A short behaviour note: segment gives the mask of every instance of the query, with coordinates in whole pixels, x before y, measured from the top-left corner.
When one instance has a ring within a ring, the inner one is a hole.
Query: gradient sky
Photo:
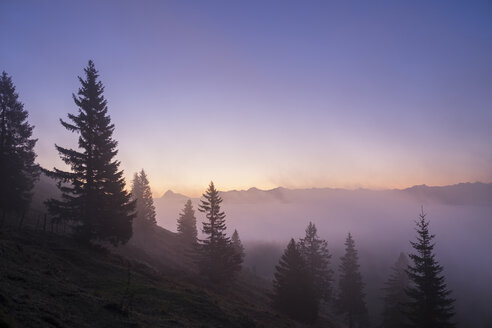
[[[62,166],[54,147],[55,142],[63,146],[75,145],[76,136],[62,128],[57,120],[77,111],[71,96],[80,87],[76,76],[81,74],[89,59],[93,59],[105,85],[110,114],[116,126],[115,137],[119,142],[119,157],[128,180],[141,167],[148,172],[154,192],[158,195],[168,189],[193,195],[203,191],[211,179],[221,189],[296,187],[394,188],[419,184],[440,185],[471,181],[492,182],[492,3],[488,1],[194,1],[33,1],[1,0],[0,5],[0,69],[10,74],[36,128],[38,162],[45,167]]]

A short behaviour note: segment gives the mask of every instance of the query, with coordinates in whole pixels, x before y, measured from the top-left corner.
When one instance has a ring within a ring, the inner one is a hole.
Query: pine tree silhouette
[[[136,201],[136,216],[134,220],[134,226],[141,226],[156,225],[156,218],[155,207],[153,201],[152,194],[148,178],[143,168],[139,173],[135,173],[132,182],[131,198]]]
[[[233,234],[231,238],[232,243],[237,254],[239,254],[241,258],[241,261],[243,261],[245,256],[245,252],[244,247],[239,237],[239,235],[236,229],[235,229]]]
[[[423,208],[416,223],[417,242],[410,242],[416,253],[408,255],[414,264],[409,266],[407,272],[413,285],[407,289],[407,294],[411,299],[408,305],[408,318],[412,327],[425,328],[440,328],[455,327],[451,320],[454,315],[453,299],[449,298],[450,292],[447,288],[443,274],[442,276],[443,267],[439,265],[435,258],[433,251],[435,245],[432,241],[435,235],[431,235],[428,228],[430,222],[426,220]]]
[[[177,230],[180,238],[190,245],[195,245],[197,242],[197,230],[195,212],[193,208],[191,200],[187,200],[184,207],[183,211],[179,215],[177,222]]]
[[[291,239],[277,266],[274,276],[272,301],[275,309],[288,315],[292,318],[296,320],[309,323],[313,323],[316,319],[318,314],[318,304],[314,285],[306,266],[305,262],[294,239]]]
[[[367,308],[364,300],[365,296],[363,291],[364,285],[359,269],[357,250],[355,248],[355,244],[351,234],[349,232],[345,244],[345,255],[341,258],[339,284],[339,293],[337,301],[337,306],[340,312],[341,313],[346,315],[349,328],[356,327],[361,327],[367,324]]]
[[[119,171],[120,162],[114,159],[117,154],[117,142],[112,138],[114,126],[111,122],[108,112],[107,103],[103,95],[104,87],[98,79],[98,73],[93,62],[89,61],[88,66],[84,69],[85,79],[78,77],[81,85],[77,95],[73,95],[74,101],[78,108],[78,115],[68,114],[69,122],[59,120],[64,128],[79,135],[78,144],[80,151],[66,148],[55,145],[63,161],[71,167],[71,171],[65,171],[55,168],[51,171],[45,170],[46,174],[58,180],[58,186],[62,193],[62,199],[51,199],[47,201],[48,210],[57,220],[67,220],[73,222],[75,236],[83,241],[98,240],[108,241],[114,245],[127,242],[132,234],[132,220],[134,216],[135,201],[130,201],[130,195],[125,189],[125,182],[123,176],[123,171]]]
[[[198,249],[198,265],[200,272],[212,282],[216,284],[222,284],[231,281],[240,270],[242,261],[241,256],[237,254],[231,241],[226,235],[225,213],[219,208],[222,200],[212,181],[204,195],[198,210],[206,215],[206,219],[203,223],[203,227],[202,231],[206,238],[201,240]]]
[[[6,72],[3,72],[0,78],[0,209],[2,212],[2,223],[7,212],[14,211],[18,213],[26,210],[31,200],[32,196],[31,192],[35,182],[39,176],[40,170],[39,166],[34,162],[36,156],[34,149],[37,140],[32,138],[33,127],[27,122],[28,112],[24,109],[24,105],[20,102],[11,78]]]
[[[408,326],[408,321],[406,317],[406,306],[409,302],[409,298],[406,293],[406,291],[409,287],[410,280],[406,271],[409,263],[407,256],[401,252],[398,259],[392,268],[392,271],[385,285],[384,290],[385,294],[383,300],[384,302],[382,328],[402,328]]]
[[[305,230],[306,234],[304,238],[300,239],[299,244],[300,251],[305,261],[307,269],[313,280],[318,301],[322,300],[327,301],[330,299],[333,279],[333,271],[329,268],[329,264],[331,256],[328,250],[327,242],[319,238],[317,234],[317,227],[310,221],[308,226]]]

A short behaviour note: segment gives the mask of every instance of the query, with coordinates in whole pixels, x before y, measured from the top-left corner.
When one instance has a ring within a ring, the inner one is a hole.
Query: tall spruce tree
[[[304,238],[300,239],[299,244],[300,251],[305,261],[307,269],[313,280],[318,301],[328,301],[330,298],[333,279],[333,272],[329,267],[330,260],[331,256],[328,250],[327,242],[319,238],[317,234],[317,227],[310,221],[305,231],[306,233]]]
[[[32,139],[32,132],[34,127],[27,122],[28,112],[24,109],[24,105],[19,100],[12,79],[6,72],[3,72],[0,78],[0,208],[3,221],[7,212],[18,212],[25,211],[29,205],[32,195],[31,191],[35,182],[39,176],[40,170],[38,165],[34,162],[36,155],[34,151],[34,147],[37,139]]]
[[[156,224],[156,219],[155,206],[154,206],[152,194],[148,178],[143,168],[139,173],[135,173],[132,182],[132,188],[131,193],[132,199],[136,201],[136,216],[134,220],[134,226],[142,225],[147,226]]]
[[[58,186],[62,193],[62,199],[51,199],[47,201],[48,210],[55,219],[73,221],[75,235],[80,239],[85,241],[96,240],[108,241],[114,245],[127,242],[132,234],[132,220],[134,216],[135,202],[130,200],[130,195],[125,189],[123,174],[119,169],[120,162],[114,159],[117,154],[117,143],[113,138],[114,126],[111,122],[106,101],[103,95],[104,89],[103,84],[98,80],[99,76],[93,62],[89,61],[88,66],[84,69],[85,79],[79,77],[81,87],[73,98],[78,108],[78,114],[68,114],[69,122],[59,120],[64,128],[79,135],[78,142],[79,150],[65,148],[55,145],[63,161],[70,166],[71,171],[65,171],[55,168],[51,171],[44,171],[50,176],[58,180]]]
[[[408,255],[414,264],[408,267],[408,274],[412,283],[411,287],[407,289],[407,294],[411,299],[408,305],[408,318],[412,327],[425,328],[442,328],[455,327],[451,320],[454,315],[453,299],[449,297],[451,292],[447,288],[443,274],[442,276],[443,267],[439,265],[433,252],[435,244],[432,241],[435,235],[431,235],[428,228],[429,222],[422,208],[419,219],[416,223],[417,242],[410,242],[416,253]]]
[[[195,245],[197,242],[197,229],[195,213],[192,203],[190,199],[188,199],[182,211],[179,215],[177,222],[177,230],[180,237],[185,242],[189,245]]]
[[[409,302],[409,298],[406,293],[406,291],[409,287],[410,280],[406,271],[409,263],[407,257],[404,253],[400,253],[398,259],[392,268],[392,271],[385,285],[384,290],[385,294],[383,298],[384,303],[382,327],[385,328],[403,328],[408,326],[408,321],[406,317],[406,306]]]
[[[206,219],[203,223],[203,227],[202,231],[206,238],[201,240],[198,249],[198,265],[200,272],[212,282],[216,284],[222,284],[231,281],[241,269],[242,258],[237,254],[230,239],[226,234],[225,212],[221,211],[220,206],[222,199],[219,194],[212,181],[204,195],[198,210],[206,215]]]
[[[363,291],[364,285],[359,269],[358,258],[358,253],[355,247],[355,243],[350,232],[345,240],[345,254],[341,258],[339,282],[339,293],[337,301],[337,306],[341,314],[345,314],[349,328],[358,327],[364,327],[367,323],[367,308],[364,300],[365,296]]]
[[[244,247],[241,241],[238,233],[236,229],[235,229],[233,234],[231,238],[232,243],[237,254],[239,254],[241,258],[241,261],[243,261],[245,256],[245,252]]]
[[[309,323],[313,323],[316,319],[318,315],[318,304],[314,285],[306,266],[306,264],[294,239],[291,239],[285,251],[276,267],[276,271],[274,275],[272,299],[274,308],[296,320]]]

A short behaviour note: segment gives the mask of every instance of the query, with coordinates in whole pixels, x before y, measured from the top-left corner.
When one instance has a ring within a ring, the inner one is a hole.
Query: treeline
[[[0,81],[0,206],[2,227],[7,215],[24,215],[30,204],[33,186],[41,171],[56,180],[61,196],[47,200],[46,207],[53,221],[68,223],[75,239],[84,242],[108,242],[115,246],[126,243],[134,232],[146,232],[156,226],[156,217],[148,178],[144,170],[134,175],[130,193],[127,189],[117,156],[117,142],[113,137],[115,126],[111,122],[103,86],[93,62],[89,61],[83,77],[79,77],[81,86],[73,98],[78,111],[68,114],[68,120],[59,120],[64,128],[78,136],[78,150],[55,145],[57,151],[69,170],[40,168],[35,162],[36,155],[34,149],[37,140],[32,138],[33,126],[27,122],[28,114],[19,100],[10,76],[3,72]],[[343,315],[349,327],[369,326],[363,278],[359,270],[358,255],[354,239],[349,232],[345,244],[345,253],[341,260],[337,285],[335,285],[334,272],[330,265],[331,257],[327,242],[318,236],[316,226],[309,222],[304,239],[290,241],[276,268],[271,296],[273,307],[297,320],[310,323],[315,322],[320,312],[329,309]],[[384,309],[382,327],[452,327],[453,303],[442,274],[442,268],[435,259],[433,238],[428,229],[428,222],[422,212],[417,223],[417,239],[411,244],[415,252],[409,255],[412,264],[403,253],[396,263],[385,287]],[[222,199],[212,181],[199,203],[198,210],[206,216],[202,226],[203,239],[198,238],[197,222],[191,200],[187,201],[177,221],[178,235],[186,246],[186,250],[200,275],[215,285],[227,285],[235,279],[240,271],[245,252],[237,231],[230,237],[226,234],[226,215],[221,209]]]
[[[205,219],[202,223],[202,238],[198,239],[197,222],[191,200],[187,201],[177,220],[177,227],[178,235],[184,244],[187,252],[194,266],[200,275],[215,285],[227,285],[235,279],[241,270],[245,254],[244,249],[236,229],[230,238],[226,233],[227,228],[225,212],[221,210],[222,199],[212,181],[203,196],[197,209],[205,215]]]
[[[237,229],[230,238],[226,234],[227,227],[225,219],[226,215],[220,207],[223,200],[212,181],[203,195],[198,208],[205,216],[202,229],[203,239],[198,238],[197,220],[191,200],[187,200],[177,220],[177,228],[178,236],[184,247],[184,251],[192,265],[200,275],[216,285],[226,285],[232,281],[240,270],[245,254]],[[148,237],[148,233],[156,223],[152,194],[147,176],[143,168],[139,173],[135,173],[132,183],[131,197],[137,204],[133,228],[136,234],[141,234],[144,238]]]
[[[35,162],[36,155],[34,149],[37,140],[32,138],[33,126],[27,122],[28,114],[23,105],[19,100],[11,77],[4,71],[0,78],[0,206],[1,216],[0,227],[3,227],[8,214],[15,213],[19,216],[24,216],[28,208],[32,198],[32,191],[35,182],[38,178],[40,173],[40,167]]]
[[[371,326],[365,301],[364,284],[359,268],[358,255],[353,236],[349,233],[345,242],[345,253],[340,259],[338,285],[334,283],[333,270],[329,268],[331,256],[328,250],[326,241],[319,238],[314,224],[309,222],[305,237],[296,242],[294,238],[290,240],[278,264],[274,275],[272,300],[275,308],[297,320],[309,323],[315,322],[321,309],[340,315],[349,327],[367,327]],[[422,210],[416,225],[416,241],[410,243],[414,251],[408,256],[401,252],[383,288],[384,294],[384,309],[382,315],[382,322],[377,326],[385,328],[414,327],[436,328],[455,327],[452,318],[454,314],[453,300],[447,287],[442,272],[443,268],[438,264],[433,251],[435,245],[433,241],[434,236],[429,231],[429,222]]]
[[[10,76],[3,72],[0,82],[0,207],[3,223],[7,214],[23,215],[28,208],[32,197],[32,189],[41,171],[56,181],[62,196],[46,200],[46,206],[52,221],[68,223],[75,238],[83,242],[108,242],[115,246],[126,243],[134,232],[146,234],[156,223],[156,215],[148,178],[144,170],[134,174],[130,193],[126,190],[126,186],[117,156],[117,142],[113,137],[115,126],[111,122],[103,86],[93,61],[89,61],[83,76],[78,78],[81,85],[77,93],[72,95],[77,109],[77,113],[69,113],[67,120],[60,119],[61,125],[70,132],[76,133],[78,140],[78,150],[55,145],[60,157],[71,170],[40,168],[35,162],[34,146],[37,140],[31,138],[33,127],[27,121],[28,114],[19,100]],[[178,232],[188,245],[190,254],[200,273],[211,281],[219,284],[231,281],[240,268],[245,254],[236,230],[230,238],[226,234],[225,213],[219,208],[222,200],[212,182],[204,195],[198,210],[205,214],[206,220],[203,224],[204,239],[197,239],[196,218],[190,201],[186,204],[178,223]]]
[[[89,61],[88,65],[84,70],[84,78],[78,77],[81,85],[77,93],[72,95],[78,111],[74,114],[69,113],[67,121],[60,119],[61,126],[78,136],[78,149],[65,148],[56,144],[55,147],[64,163],[68,166],[69,170],[55,168],[48,170],[34,163],[35,156],[34,147],[37,140],[32,138],[33,127],[27,122],[28,114],[19,100],[10,76],[3,72],[0,81],[0,208],[3,223],[7,215],[24,216],[30,205],[34,183],[39,177],[41,171],[57,181],[57,186],[60,191],[61,197],[48,199],[45,204],[52,223],[67,223],[75,238],[83,242],[102,241],[116,245],[126,243],[132,235],[132,221],[136,214],[135,209],[136,202],[125,188],[125,183],[119,161],[115,159],[117,152],[117,141],[113,139],[114,126],[111,122],[106,101],[103,94],[105,88],[98,79],[98,74],[93,62]]]

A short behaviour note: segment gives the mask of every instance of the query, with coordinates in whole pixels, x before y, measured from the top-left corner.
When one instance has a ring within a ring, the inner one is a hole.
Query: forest
[[[340,245],[324,238],[317,226],[309,217],[299,218],[304,227],[270,249],[259,241],[245,243],[242,229],[231,229],[230,216],[225,210],[228,197],[211,181],[199,199],[177,198],[182,210],[172,210],[176,232],[160,227],[152,192],[149,177],[144,169],[135,173],[131,182],[126,182],[118,158],[118,142],[114,137],[116,126],[112,123],[110,106],[105,98],[104,87],[94,62],[90,60],[79,78],[80,87],[73,95],[74,108],[59,123],[77,143],[77,149],[64,147],[65,139],[54,145],[65,167],[48,168],[37,165],[32,125],[11,76],[3,71],[0,81],[0,258],[0,327],[106,327],[111,326],[152,327],[416,327],[424,328],[455,327],[491,327],[491,315],[481,311],[478,317],[470,318],[446,277],[447,268],[440,263],[439,233],[424,206],[414,201],[413,219],[406,223],[411,239],[404,240],[409,250],[394,250],[398,256],[384,259],[392,263],[379,286],[361,271],[361,257],[366,257],[367,251],[359,246],[358,238],[377,239],[388,230],[362,236],[350,230],[337,232]],[[273,236],[276,228],[260,221],[254,223],[254,229]],[[251,216],[251,212],[243,211],[244,216]]]

